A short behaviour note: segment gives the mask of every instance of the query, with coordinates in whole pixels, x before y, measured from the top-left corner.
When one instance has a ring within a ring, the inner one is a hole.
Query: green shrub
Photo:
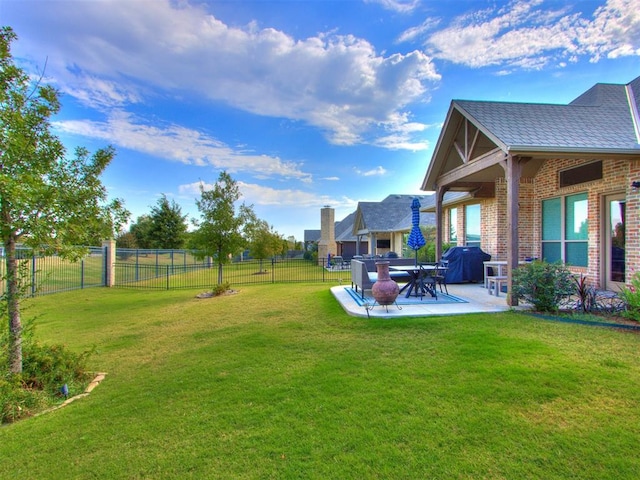
[[[66,384],[68,389],[68,397],[81,393],[91,379],[91,375],[86,369],[86,362],[92,352],[86,352],[79,354],[73,352],[61,345],[45,345],[33,340],[31,328],[25,328],[22,341],[23,369],[22,374],[10,375],[8,363],[8,336],[5,328],[0,336],[0,371],[2,375],[0,379],[0,423],[8,423],[33,414],[61,402],[64,398],[61,389]]]
[[[28,388],[24,385],[19,374],[8,379],[0,379],[0,423],[11,423],[21,418],[30,416],[39,411],[43,410],[51,404],[49,395],[42,391]]]
[[[230,283],[226,282],[221,284],[217,284],[212,290],[213,295],[216,296],[221,295],[225,293],[231,288]]]
[[[531,304],[538,312],[557,312],[562,301],[576,292],[576,282],[570,271],[561,263],[550,263],[542,261],[535,261],[513,270],[512,294],[518,300],[522,299]]]
[[[640,273],[636,273],[632,278],[629,286],[624,286],[619,293],[620,298],[622,299],[625,305],[622,314],[626,317],[636,321],[640,321]]]

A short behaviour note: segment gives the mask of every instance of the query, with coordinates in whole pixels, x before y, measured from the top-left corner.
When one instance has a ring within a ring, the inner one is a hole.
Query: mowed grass
[[[385,320],[348,317],[333,298],[327,285],[275,285],[240,286],[238,294],[209,299],[195,299],[196,291],[137,291],[101,288],[46,296],[30,300],[26,315],[39,315],[37,335],[45,341],[62,342],[78,352],[96,346],[97,354],[90,359],[94,370],[108,372],[107,379],[88,396],[62,409],[0,428],[0,478],[61,478],[370,479],[458,478],[463,479],[636,479],[640,470],[640,335],[608,329],[551,322],[513,313]]]

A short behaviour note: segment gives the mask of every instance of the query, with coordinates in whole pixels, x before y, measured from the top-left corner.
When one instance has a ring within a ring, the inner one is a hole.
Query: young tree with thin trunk
[[[204,185],[200,185],[201,198],[195,201],[201,216],[200,220],[193,219],[193,223],[199,227],[193,236],[193,244],[202,256],[213,257],[218,266],[218,285],[223,284],[223,265],[229,262],[232,256],[240,253],[246,245],[246,241],[243,235],[243,228],[248,219],[252,217],[253,211],[251,207],[242,204],[237,213],[235,204],[241,197],[238,185],[227,172],[222,171],[212,189],[205,189]]]
[[[22,327],[20,308],[24,285],[20,271],[26,264],[16,256],[17,246],[21,244],[37,252],[54,252],[62,257],[77,260],[87,252],[77,245],[87,245],[95,238],[109,238],[126,219],[128,214],[119,199],[108,203],[106,191],[99,177],[116,153],[112,147],[99,150],[91,156],[85,148],[76,149],[74,158],[68,159],[62,143],[50,130],[50,117],[57,113],[60,107],[57,92],[50,86],[34,85],[25,72],[14,64],[10,47],[16,36],[11,27],[0,27],[0,241],[4,247],[6,268],[3,279],[6,285],[2,297],[2,314],[8,316],[9,334],[9,373],[20,373],[22,369]]]
[[[263,260],[274,257],[278,254],[282,252],[282,237],[265,221],[258,218],[254,214],[249,217],[244,229],[244,233],[248,243],[249,251],[252,257],[260,260],[260,271],[263,271],[262,266]]]

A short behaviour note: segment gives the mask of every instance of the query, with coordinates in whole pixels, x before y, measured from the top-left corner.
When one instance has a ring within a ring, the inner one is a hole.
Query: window
[[[465,207],[465,244],[468,246],[481,246],[481,232],[480,225],[481,221],[480,214],[480,204],[470,205]]]
[[[551,262],[562,261],[570,265],[588,267],[588,202],[586,193],[546,200],[542,201],[542,258],[546,261]]]
[[[560,187],[565,187],[602,179],[603,177],[603,170],[602,161],[597,161],[559,172],[559,181]]]
[[[453,244],[457,244],[457,208],[450,209],[449,226],[449,242]]]

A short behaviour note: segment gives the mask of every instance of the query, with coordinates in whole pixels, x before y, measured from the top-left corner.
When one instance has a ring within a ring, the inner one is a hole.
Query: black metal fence
[[[322,282],[345,283],[350,281],[350,269],[345,268],[326,267],[324,263],[301,259],[280,258],[268,260],[252,260],[235,262],[222,265],[222,283],[233,285],[306,282]],[[115,286],[123,288],[162,289],[195,288],[210,288],[219,283],[219,266],[214,263],[200,262],[193,264],[174,264],[166,264],[116,263],[116,281]]]
[[[166,250],[116,249],[115,256],[113,286],[123,288],[155,289],[202,288],[211,288],[219,283],[219,266],[210,260],[203,260],[194,252],[186,250]],[[18,255],[22,264],[22,284],[30,286],[29,294],[33,296],[70,290],[87,288],[107,285],[107,273],[112,265],[107,265],[108,253],[106,247],[90,247],[88,255],[75,263],[55,255],[43,256],[34,254],[29,250],[20,250]],[[305,260],[299,256],[295,258],[286,257],[263,260],[236,260],[222,266],[222,283],[228,283],[232,286],[255,284],[307,282],[350,283],[350,270],[348,264],[326,266],[326,260]],[[4,289],[5,263],[3,257],[0,266],[0,288]]]
[[[16,255],[20,263],[21,283],[29,287],[28,293],[33,296],[70,290],[104,286],[106,281],[105,247],[89,247],[89,253],[77,262],[72,262],[55,255],[44,255],[34,254],[32,250],[18,247]],[[3,255],[0,264],[0,288],[5,292],[6,263]]]

